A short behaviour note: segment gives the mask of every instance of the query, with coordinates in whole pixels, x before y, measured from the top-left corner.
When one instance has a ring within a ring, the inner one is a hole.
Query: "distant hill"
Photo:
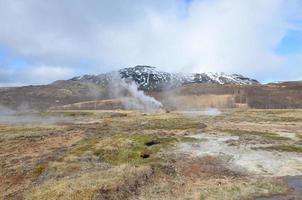
[[[154,67],[148,66],[137,66],[130,68],[125,68],[115,72],[96,75],[85,75],[72,78],[68,80],[59,80],[47,85],[15,87],[9,88],[0,88],[0,104],[14,108],[20,107],[26,107],[40,109],[44,109],[82,102],[102,100],[110,99],[111,88],[110,87],[115,75],[118,73],[122,79],[133,81],[137,84],[139,89],[160,100],[166,102],[165,98],[176,96],[191,98],[191,100],[184,102],[200,101],[199,104],[205,99],[202,95],[228,95],[223,97],[227,99],[228,103],[221,103],[221,105],[230,105],[229,101],[232,100],[232,104],[245,104],[253,108],[302,108],[302,82],[298,81],[266,84],[266,85],[261,84],[256,80],[236,74],[229,75],[222,73],[201,73],[197,74],[183,73],[169,73],[158,70]],[[200,96],[192,99],[190,96]],[[216,97],[211,96],[208,100]],[[216,106],[213,104],[209,103],[210,106]],[[102,103],[99,105],[108,105]],[[89,103],[83,104],[88,105]]]

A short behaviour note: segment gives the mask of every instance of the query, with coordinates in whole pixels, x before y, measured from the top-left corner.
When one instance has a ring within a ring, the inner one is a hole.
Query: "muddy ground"
[[[301,199],[302,151],[302,110],[234,110],[218,110],[176,112],[147,114],[129,111],[56,111],[30,114],[30,120],[22,115],[23,120],[2,121],[0,127],[0,198],[5,199],[127,199],[135,200],[140,199],[288,199],[292,198]]]

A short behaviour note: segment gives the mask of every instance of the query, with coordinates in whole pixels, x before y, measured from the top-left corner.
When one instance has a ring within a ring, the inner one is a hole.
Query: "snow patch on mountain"
[[[251,79],[238,74],[233,74],[229,75],[224,73],[177,73],[170,73],[158,70],[154,67],[148,66],[137,66],[135,67],[125,68],[118,71],[122,79],[133,81],[139,86],[139,89],[146,90],[157,90],[176,87],[186,84],[193,83],[205,83],[220,84],[222,85],[227,84],[246,85],[259,84],[258,80]],[[73,78],[70,80],[76,81],[80,81],[89,82],[97,84],[108,84],[112,80],[113,74],[117,72],[108,73],[96,75],[86,75]]]

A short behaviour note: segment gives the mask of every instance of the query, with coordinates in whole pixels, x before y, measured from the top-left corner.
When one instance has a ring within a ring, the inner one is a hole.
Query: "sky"
[[[161,70],[171,72],[214,72],[237,73],[253,78],[265,83],[273,81],[302,80],[302,0],[129,0],[9,0],[0,0],[0,86],[12,86],[46,84],[59,79],[68,79],[78,75],[103,73],[137,65],[148,65],[155,66]]]

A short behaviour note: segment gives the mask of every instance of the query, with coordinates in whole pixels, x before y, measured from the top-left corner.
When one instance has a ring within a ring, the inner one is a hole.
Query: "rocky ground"
[[[214,110],[188,112],[165,112],[150,114],[128,111],[57,111],[37,113],[30,113],[31,118],[27,120],[0,121],[0,194],[2,199],[163,199],[254,199],[301,198],[302,152],[302,110],[240,110],[231,109],[222,111]],[[22,115],[25,119],[29,114]]]

